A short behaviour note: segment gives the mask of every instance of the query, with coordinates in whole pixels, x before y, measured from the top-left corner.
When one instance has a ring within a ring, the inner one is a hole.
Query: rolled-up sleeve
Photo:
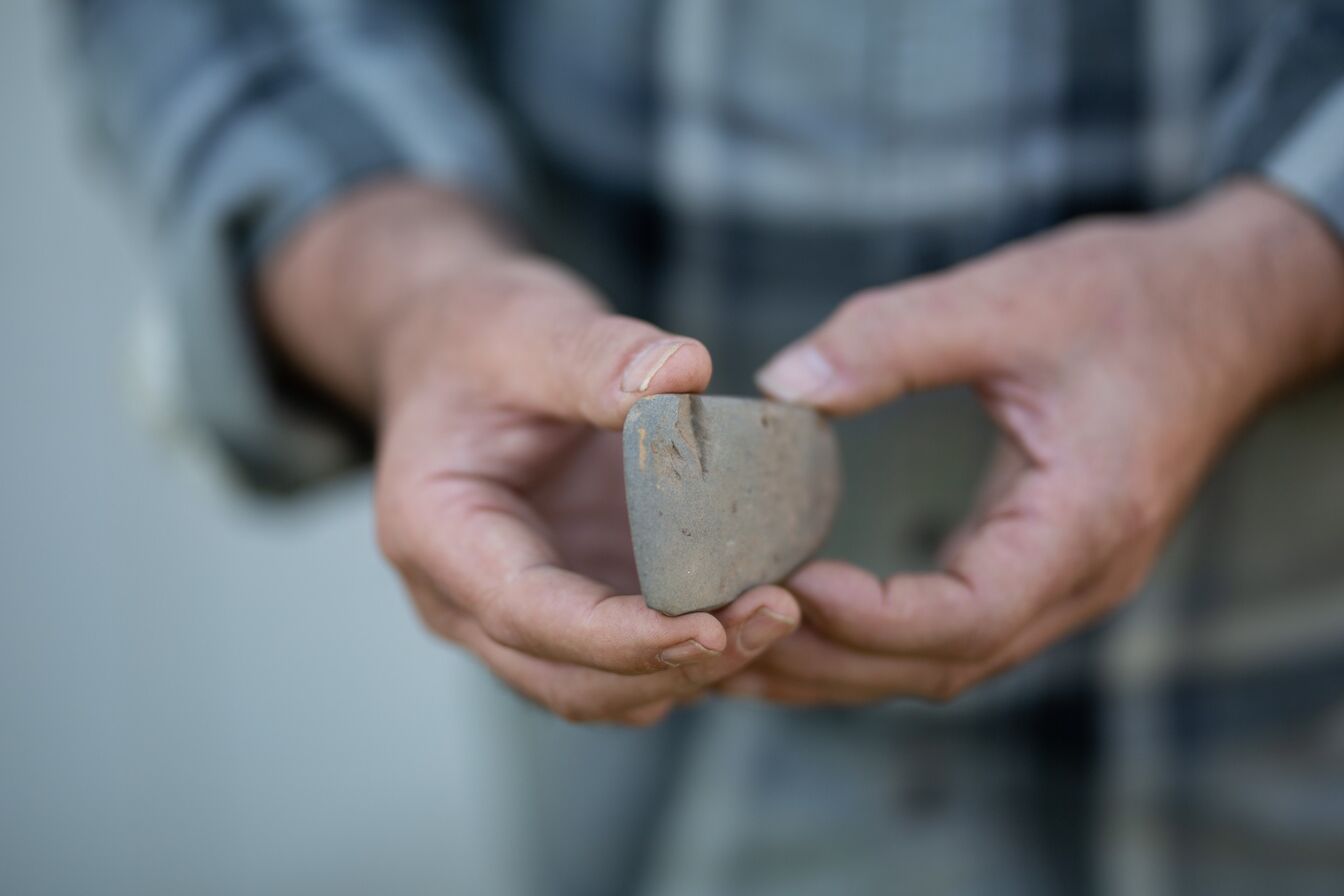
[[[163,255],[184,372],[189,419],[223,454],[245,482],[266,489],[289,490],[328,475],[354,462],[364,450],[356,431],[300,390],[286,387],[262,349],[249,296],[256,264],[313,210],[365,179],[395,171],[454,185],[511,214],[520,206],[517,171],[506,139],[445,22],[412,4],[395,0],[85,0],[68,4],[80,88],[105,144],[152,227]]]
[[[1344,0],[1316,0],[1312,2],[1283,2],[1270,18],[1226,92],[1216,132],[1214,157],[1217,174],[1254,169],[1314,210],[1344,240]]]

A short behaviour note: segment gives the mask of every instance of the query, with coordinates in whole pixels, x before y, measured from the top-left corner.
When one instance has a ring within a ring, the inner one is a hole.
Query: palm
[[[438,414],[405,414],[405,427],[394,427],[379,468],[384,485],[409,496],[418,508],[413,514],[429,532],[453,531],[450,522],[467,508],[508,517],[513,525],[525,527],[539,563],[552,563],[581,574],[625,595],[639,592],[624,502],[619,434],[556,420],[534,413],[464,402],[451,414],[440,405]],[[434,445],[432,453],[409,449],[422,445]]]
[[[620,435],[611,432],[587,430],[580,433],[567,448],[555,456],[553,464],[526,493],[547,525],[565,566],[611,587],[619,593],[637,593],[639,589],[624,499]]]

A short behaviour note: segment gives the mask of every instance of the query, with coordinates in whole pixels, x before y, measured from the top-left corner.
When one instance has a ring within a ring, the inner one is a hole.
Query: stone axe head
[[[627,505],[640,584],[648,606],[671,616],[721,607],[755,585],[781,581],[822,546],[839,503],[841,475],[837,441],[831,425],[815,411],[801,407],[747,398],[662,394],[641,399],[630,410],[623,428],[623,456]]]

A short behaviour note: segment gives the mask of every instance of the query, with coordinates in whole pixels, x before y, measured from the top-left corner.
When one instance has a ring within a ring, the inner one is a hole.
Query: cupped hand
[[[767,394],[841,414],[861,412],[916,390],[970,383],[1002,436],[975,511],[944,548],[941,570],[880,579],[850,564],[820,560],[801,569],[787,584],[803,604],[804,626],[721,686],[725,691],[793,703],[858,703],[905,695],[944,701],[1104,616],[1138,588],[1210,464],[1238,426],[1280,389],[1337,361],[1344,345],[1344,253],[1314,218],[1267,186],[1239,182],[1190,207],[1161,217],[1091,220],[1019,244],[948,272],[857,296],[760,372],[759,383]]]
[[[659,392],[699,392],[710,380],[710,359],[702,344],[608,312],[587,286],[552,264],[524,254],[493,217],[464,195],[411,179],[391,179],[366,185],[322,210],[268,261],[261,284],[261,313],[270,335],[284,357],[317,385],[372,421],[377,435],[375,506],[379,544],[401,575],[424,621],[435,632],[468,648],[514,689],[568,719],[649,723],[743,665],[796,626],[801,613],[793,596],[778,587],[758,587],[722,611],[669,618],[647,608],[639,594],[624,503],[618,429],[637,398]]]
[[[623,491],[619,429],[631,404],[645,394],[702,391],[710,378],[710,359],[702,344],[667,334],[644,322],[607,313],[583,284],[548,263],[517,257],[460,273],[436,288],[404,322],[389,349],[390,371],[384,381],[375,492],[380,545],[401,574],[424,621],[437,633],[468,648],[518,691],[568,719],[649,722],[741,666],[795,626],[800,613],[791,595],[777,587],[760,587],[717,614],[697,613],[671,619],[646,607],[638,591]]]

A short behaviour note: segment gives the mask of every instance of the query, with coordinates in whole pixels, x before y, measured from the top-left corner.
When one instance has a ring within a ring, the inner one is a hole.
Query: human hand
[[[403,255],[423,238],[406,239],[406,218],[427,217],[441,231],[440,211],[424,209],[418,194],[401,202],[376,196],[355,214],[399,215],[397,245],[379,249],[396,268],[344,278],[370,284],[373,312],[347,315],[358,324],[345,331],[363,338],[366,375],[340,364],[330,339],[293,352],[329,383],[344,384],[351,403],[369,407],[379,434],[374,500],[380,546],[401,575],[423,620],[436,633],[471,650],[504,681],[541,705],[569,719],[648,723],[741,666],[795,627],[800,614],[794,598],[778,587],[758,587],[722,611],[669,618],[647,608],[639,595],[623,493],[619,429],[631,404],[648,393],[702,391],[710,378],[710,359],[702,344],[608,312],[585,285],[551,264],[524,255],[496,239],[458,231],[424,240],[437,261],[420,266]],[[352,239],[316,233],[326,249],[299,246],[289,263],[321,266],[303,254],[340,258]],[[303,296],[324,293],[314,288],[274,314],[296,332]],[[469,243],[475,248],[448,263],[441,259]],[[368,222],[337,227],[368,234]],[[399,271],[419,267],[413,285]],[[367,240],[354,239],[359,251],[370,251]]]
[[[1160,217],[1086,220],[938,275],[860,294],[840,307],[820,328],[776,358],[758,377],[763,392],[837,413],[859,413],[915,390],[971,383],[1002,436],[975,510],[945,547],[941,571],[879,579],[849,564],[819,560],[798,571],[787,584],[803,604],[804,626],[721,689],[789,703],[860,703],[901,695],[947,700],[1100,618],[1139,587],[1209,465],[1242,422],[1285,386],[1333,363],[1344,349],[1344,254],[1318,221],[1267,186],[1239,182],[1188,208]]]

